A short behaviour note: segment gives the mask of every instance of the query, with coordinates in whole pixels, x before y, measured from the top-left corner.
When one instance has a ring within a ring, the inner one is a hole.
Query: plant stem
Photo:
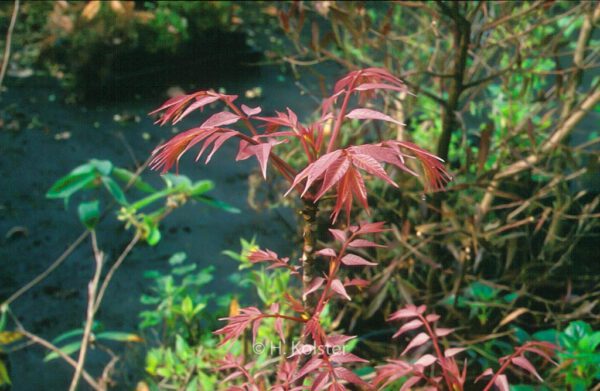
[[[49,350],[54,352],[72,367],[75,368],[77,367],[77,362],[57,347],[48,341],[36,335],[31,333],[24,329],[20,328],[19,327],[18,332],[30,340],[34,343],[42,346]],[[82,377],[88,384],[91,388],[97,391],[103,391],[106,389],[98,384],[90,374],[82,368]]]
[[[437,336],[424,316],[420,314],[419,317],[431,339],[435,351],[438,358],[439,363],[442,370],[444,379],[449,390],[453,390],[453,385],[451,380],[446,370],[445,363],[445,357],[442,352],[440,348],[438,343]]]
[[[464,81],[464,77],[470,41],[471,27],[470,22],[459,12],[458,3],[454,2],[450,6],[440,1],[439,4],[443,12],[454,20],[454,27],[453,31],[454,37],[455,54],[454,59],[454,68],[452,76],[452,82],[448,97],[447,104],[443,107],[442,120],[442,132],[438,141],[437,154],[441,159],[448,160],[449,147],[452,133],[456,124],[455,112],[458,111],[459,101],[461,96],[465,89]]]
[[[15,0],[14,5],[13,12],[11,18],[10,24],[6,35],[6,39],[3,58],[2,63],[0,70],[0,94],[2,85],[8,66],[10,57],[12,36],[16,23],[17,16],[19,11],[20,4],[20,0]]]
[[[102,300],[106,290],[114,274],[123,262],[127,256],[138,242],[141,237],[140,233],[138,230],[135,235],[124,250],[119,257],[111,267],[108,272],[102,283],[95,300],[94,307],[94,312],[97,312]]]
[[[310,285],[313,279],[317,276],[318,272],[316,269],[314,255],[316,240],[315,236],[316,228],[316,221],[318,210],[318,205],[308,200],[304,200],[304,207],[301,212],[304,222],[302,236],[303,234],[302,263],[302,269],[303,273],[302,277],[303,285],[303,291],[306,291]],[[303,299],[305,309],[309,314],[313,314],[316,304],[316,302],[313,295],[309,295]]]
[[[86,321],[77,364],[73,378],[68,391],[75,391],[82,373],[85,361],[88,346],[94,320],[96,295],[101,274],[104,254],[98,248],[96,233],[93,229],[91,232],[92,244],[96,266],[94,275],[88,286],[88,301]]]
[[[332,152],[335,146],[335,142],[337,138],[342,124],[345,117],[346,112],[349,101],[352,94],[352,90],[356,81],[360,75],[360,72],[358,72],[353,79],[348,88],[345,95],[340,111],[337,116],[333,131],[330,138],[327,150],[327,154],[328,153]]]

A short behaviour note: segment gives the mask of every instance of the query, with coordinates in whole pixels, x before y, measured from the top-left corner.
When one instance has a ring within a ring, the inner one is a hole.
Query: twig
[[[16,23],[17,16],[19,11],[20,4],[20,0],[15,0],[14,5],[13,12],[11,18],[10,24],[6,35],[6,39],[3,58],[2,65],[0,71],[0,94],[3,82],[8,66],[10,56],[11,48],[12,37],[13,33]]]
[[[102,300],[106,290],[114,274],[137,243],[141,237],[140,232],[138,231],[118,258],[113,265],[112,265],[103,281],[96,298],[94,308],[94,312],[97,312]]]
[[[18,332],[30,340],[34,343],[44,347],[45,348],[52,351],[57,354],[66,362],[74,368],[78,367],[77,366],[77,362],[57,347],[48,341],[22,328],[18,328]],[[83,378],[94,390],[99,391],[104,391],[105,389],[98,384],[90,374],[83,369],[81,374]]]
[[[75,391],[82,373],[94,319],[96,300],[96,294],[102,270],[103,259],[104,255],[98,247],[96,234],[94,230],[91,230],[92,246],[96,263],[96,267],[94,275],[88,286],[88,301],[86,321],[77,363],[75,373],[68,391]]]
[[[14,293],[1,304],[0,307],[8,306],[10,304],[34,286],[41,282],[43,280],[51,273],[62,264],[65,260],[88,236],[90,231],[86,230],[45,270],[29,282]]]

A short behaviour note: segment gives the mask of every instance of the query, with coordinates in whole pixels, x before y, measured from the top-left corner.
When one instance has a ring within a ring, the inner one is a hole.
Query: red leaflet
[[[346,241],[346,234],[344,231],[337,229],[329,229],[329,232],[334,236],[335,240],[336,240],[343,243],[344,242]]]
[[[343,297],[347,300],[351,301],[350,297],[347,293],[344,287],[344,286],[339,279],[336,279],[332,281],[331,285],[331,289],[338,294]]]
[[[219,96],[205,96],[201,97],[197,97],[195,102],[191,104],[184,110],[184,112],[171,122],[175,124],[179,122],[187,116],[192,112],[198,109],[202,111],[205,106],[218,100],[219,100]]]
[[[341,352],[343,353],[337,353],[330,356],[331,361],[335,362],[336,363],[344,363],[359,362],[366,363],[369,361],[364,359],[363,359],[351,353],[345,353]]]
[[[370,386],[353,372],[343,367],[336,367],[333,371],[337,377],[345,381],[356,385],[360,387],[367,388]]]
[[[248,326],[254,322],[257,323],[262,319],[263,315],[259,309],[255,307],[240,308],[240,314],[232,317],[222,318],[219,320],[227,320],[228,324],[222,328],[213,333],[217,335],[224,335],[224,339],[219,343],[221,345],[232,339],[237,339],[244,331]]]
[[[200,127],[194,128],[179,134],[164,144],[156,148],[153,152],[153,158],[150,163],[150,168],[155,169],[161,169],[162,173],[167,172],[174,165],[178,166],[178,163],[182,155],[198,143],[205,142],[196,158],[197,161],[212,143],[213,148],[208,157],[206,162],[210,161],[215,152],[220,148],[225,141],[239,134],[239,133],[230,129],[222,128],[206,128]]]
[[[427,354],[422,356],[416,361],[415,361],[414,365],[417,366],[427,367],[431,365],[437,361],[436,357],[430,354]]]
[[[421,379],[422,378],[418,376],[414,376],[410,378],[401,386],[400,391],[410,390],[412,386],[413,386],[418,383]]]
[[[271,262],[271,265],[266,269],[272,269],[276,268],[283,267],[287,268],[293,271],[297,271],[298,266],[293,266],[289,265],[289,257],[279,258],[276,253],[268,249],[264,250],[259,250],[252,251],[248,256],[249,261],[253,263],[266,262]]]
[[[355,239],[348,244],[348,246],[356,248],[377,247],[383,248],[387,246],[378,244],[368,240],[360,239]]]
[[[398,320],[399,319],[414,318],[425,312],[426,308],[424,305],[418,307],[410,304],[403,308],[397,311],[390,315],[388,321]]]
[[[259,114],[262,110],[262,108],[260,107],[253,108],[249,107],[244,104],[242,104],[241,107],[243,112],[249,117]]]
[[[293,381],[294,382],[304,377],[304,376],[320,367],[322,363],[322,359],[319,358],[319,356],[314,356],[301,368],[294,378]]]
[[[385,222],[375,222],[373,223],[366,223],[359,225],[358,229],[356,231],[357,234],[360,235],[372,233],[378,233],[388,231],[388,229],[384,228]]]
[[[155,122],[161,126],[169,122],[177,123],[194,110],[203,109],[203,107],[218,100],[222,100],[223,102],[230,103],[237,99],[237,96],[231,95],[220,94],[213,91],[200,91],[195,93],[172,98],[167,101],[157,109],[149,113],[151,115],[159,112],[164,111],[162,117]]]
[[[238,154],[236,157],[236,161],[245,160],[252,156],[255,156],[259,163],[263,177],[266,179],[267,165],[271,150],[274,145],[281,143],[274,140],[270,140],[266,142],[258,144],[251,144],[244,140],[241,140],[239,147]]]
[[[346,265],[349,266],[374,266],[378,264],[376,263],[370,262],[359,256],[354,254],[348,254],[343,257],[342,256],[341,262]]]
[[[203,128],[210,128],[223,126],[232,124],[237,122],[240,118],[239,116],[233,113],[227,111],[223,111],[215,114],[208,118],[201,126]]]
[[[305,300],[306,298],[309,294],[314,292],[320,288],[323,284],[325,280],[321,277],[315,277],[311,282],[307,288],[303,293],[303,299]]]
[[[316,202],[335,185],[337,196],[332,216],[334,223],[343,208],[348,216],[352,206],[352,198],[356,198],[368,212],[368,206],[366,188],[359,169],[379,178],[397,187],[395,182],[387,175],[380,162],[391,164],[410,174],[418,176],[416,172],[406,166],[405,161],[410,158],[420,162],[426,179],[426,188],[436,190],[440,189],[451,178],[445,170],[441,161],[433,155],[411,143],[396,141],[390,141],[382,143],[354,146],[341,150],[337,150],[324,155],[310,164],[296,176],[287,194],[301,182],[306,179],[305,187],[302,196],[319,180],[320,186],[314,198]]]
[[[317,255],[319,255],[325,257],[335,257],[337,256],[336,251],[330,248],[325,248],[314,253]]]
[[[376,120],[380,120],[394,123],[400,125],[406,125],[399,121],[398,121],[391,117],[385,114],[375,110],[364,108],[358,108],[360,109],[355,109],[346,115],[347,118],[364,120],[371,119]]]
[[[359,288],[363,288],[369,285],[371,283],[368,281],[363,279],[355,278],[354,278],[350,280],[347,278],[346,277],[344,284],[344,286],[355,286]]]
[[[522,368],[534,376],[540,381],[543,381],[542,377],[540,376],[533,365],[523,356],[516,356],[518,357],[513,357],[511,360],[512,363]]]
[[[409,331],[416,329],[422,326],[423,324],[419,319],[415,319],[411,321],[406,323],[398,329],[398,330],[392,337],[392,338],[396,338],[400,336],[406,332]]]
[[[444,353],[445,357],[449,358],[454,356],[457,354],[466,350],[466,348],[448,348],[450,349],[446,349]]]
[[[406,353],[412,349],[422,345],[428,341],[430,340],[430,336],[428,334],[424,333],[419,333],[407,346],[401,354],[402,355],[406,354]]]
[[[387,385],[413,372],[413,369],[411,365],[400,360],[388,360],[388,364],[383,365],[377,367],[377,373],[373,381],[374,384],[380,385],[378,389],[383,389]]]
[[[348,88],[352,85],[350,92],[355,91],[366,91],[376,89],[391,89],[406,92],[407,88],[402,81],[391,74],[385,68],[376,68],[374,67],[351,72],[346,76],[337,82],[334,88],[334,93],[338,93]]]
[[[435,335],[438,337],[442,337],[446,336],[450,334],[454,331],[454,329],[448,328],[436,328],[434,331]]]

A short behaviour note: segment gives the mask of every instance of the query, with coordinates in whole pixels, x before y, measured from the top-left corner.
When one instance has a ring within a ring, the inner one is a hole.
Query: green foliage
[[[52,340],[52,344],[58,347],[61,352],[68,356],[74,355],[76,353],[80,351],[84,330],[82,328],[70,330],[58,336]],[[103,327],[101,323],[95,322],[92,327],[92,332],[90,339],[95,342],[93,343],[100,344],[105,341],[128,342],[141,342],[142,340],[138,335],[131,333],[119,331],[103,331]],[[61,357],[57,352],[52,351],[45,356],[44,361],[48,362]]]
[[[574,391],[587,390],[593,385],[600,381],[600,332],[593,329],[591,325],[583,321],[572,321],[566,329],[560,332],[552,329],[540,331],[533,334],[533,338],[538,340],[551,342],[559,345],[563,350],[558,354],[561,374],[565,376],[566,382]]]
[[[86,195],[92,195],[94,199],[81,202],[78,208],[79,217],[82,223],[89,229],[93,229],[100,220],[102,209],[99,198],[99,190],[103,188],[114,202],[122,207],[118,213],[118,219],[125,222],[126,228],[134,227],[141,232],[142,238],[150,245],[155,246],[161,239],[159,223],[170,210],[181,206],[191,200],[232,213],[240,213],[238,209],[224,202],[215,199],[208,194],[214,187],[214,182],[207,180],[201,180],[194,182],[182,175],[178,176],[170,174],[162,175],[165,185],[163,189],[156,189],[145,181],[138,175],[126,169],[114,166],[110,161],[92,159],[87,163],[77,167],[68,174],[56,181],[48,191],[46,197],[52,199],[63,199],[66,207],[74,195],[81,193]],[[130,186],[141,192],[140,198],[128,203],[125,193]],[[148,211],[149,206],[154,205],[159,201],[163,201],[163,205]]]
[[[181,252],[173,255],[169,260],[170,272],[165,275],[156,270],[145,271],[144,276],[152,281],[149,294],[141,296],[141,304],[152,305],[154,309],[143,311],[140,315],[141,319],[140,328],[145,329],[162,325],[170,334],[162,336],[166,339],[168,335],[178,334],[191,341],[196,341],[202,333],[202,326],[200,321],[203,310],[215,295],[209,294],[204,294],[202,288],[212,280],[213,266],[198,270],[196,263],[188,262],[186,254]]]

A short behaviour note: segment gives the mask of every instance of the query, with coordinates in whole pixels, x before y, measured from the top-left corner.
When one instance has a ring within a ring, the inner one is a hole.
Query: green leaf
[[[172,268],[172,273],[179,276],[187,274],[195,270],[197,266],[197,264],[193,263],[188,265]]]
[[[143,272],[143,276],[144,278],[155,279],[162,277],[162,275],[159,271],[155,270],[148,270]]]
[[[109,192],[117,202],[121,205],[127,205],[128,203],[125,195],[123,191],[116,181],[109,177],[103,176],[101,178],[103,183]]]
[[[213,182],[209,180],[200,180],[202,181],[195,182],[190,190],[189,194],[192,196],[198,196],[203,194],[213,189],[214,189],[215,186]]]
[[[541,341],[548,342],[555,344],[557,344],[559,339],[559,334],[560,334],[557,330],[551,329],[547,329],[549,330],[542,330],[537,332],[532,335],[534,339]]]
[[[225,202],[221,201],[209,196],[203,195],[199,196],[192,197],[196,200],[213,207],[232,213],[237,214],[241,212],[239,209]]]
[[[123,332],[117,331],[108,331],[96,334],[96,338],[99,339],[109,340],[123,342],[143,342],[142,338],[136,334],[132,333]]]
[[[106,160],[99,160],[93,159],[88,163],[91,165],[103,176],[107,176],[111,174],[113,168],[113,164],[110,161]]]
[[[146,242],[148,242],[148,244],[152,246],[156,246],[160,241],[161,235],[157,225],[153,224],[149,226],[150,232],[148,232],[148,236],[146,238]]]
[[[55,338],[52,342],[55,346],[68,339],[74,337],[79,337],[83,335],[83,329],[75,329],[66,332],[62,334]]]
[[[53,184],[46,194],[46,197],[52,199],[62,198],[66,201],[74,194],[88,185],[94,182],[97,176],[92,170],[88,172],[76,173],[71,173],[61,178]]]
[[[176,354],[181,360],[186,361],[189,359],[190,348],[189,346],[183,338],[179,335],[176,336],[175,346],[175,350]]]
[[[152,186],[144,181],[138,176],[137,176],[132,172],[123,168],[115,167],[112,172],[112,175],[117,179],[127,184],[133,181],[133,186],[134,186],[141,191],[148,193],[152,193],[158,191]]]
[[[80,220],[86,227],[91,230],[95,227],[99,220],[100,216],[100,212],[99,201],[95,200],[96,201],[85,202],[81,203],[78,208],[78,212]]]
[[[11,385],[11,381],[6,367],[3,361],[1,359],[0,361],[0,386],[9,385]]]
[[[160,298],[147,295],[142,295],[140,299],[140,303],[146,305],[154,305],[158,304],[161,300]]]
[[[183,175],[176,175],[169,173],[164,173],[161,177],[165,182],[168,188],[171,188],[179,186],[183,189],[188,190],[192,188],[192,184],[191,180],[187,177]]]
[[[180,252],[173,254],[169,259],[168,263],[172,266],[178,265],[184,262],[187,258],[187,254],[184,252]]]
[[[81,343],[81,341],[77,341],[66,345],[58,349],[61,351],[66,355],[70,355],[76,352],[80,349]],[[44,361],[47,362],[55,359],[60,357],[58,353],[53,351],[49,353],[49,354],[45,356]]]
[[[183,300],[181,306],[181,310],[184,316],[189,316],[193,315],[193,311],[194,307],[193,306],[193,302],[190,296],[186,296]]]

